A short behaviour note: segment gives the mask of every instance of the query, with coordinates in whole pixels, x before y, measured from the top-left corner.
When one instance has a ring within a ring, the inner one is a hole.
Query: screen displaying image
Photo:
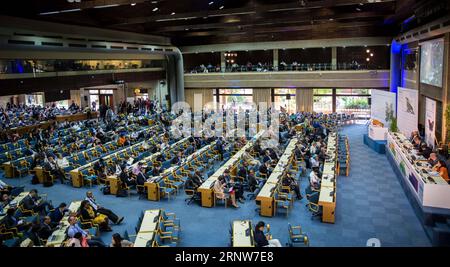
[[[422,43],[421,46],[421,52],[420,77],[421,83],[423,83],[439,87],[442,87],[443,61],[444,47],[444,43],[442,39],[438,39]]]

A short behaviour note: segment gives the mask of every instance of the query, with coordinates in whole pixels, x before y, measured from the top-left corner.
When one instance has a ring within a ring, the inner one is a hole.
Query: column
[[[279,59],[279,51],[278,49],[274,49],[273,52],[273,67],[275,71],[278,71]]]
[[[332,59],[331,64],[332,66],[332,70],[337,70],[337,47],[333,47],[331,48],[332,50]]]
[[[221,59],[221,72],[225,72],[226,68],[225,53],[226,52],[220,52],[221,57],[220,61]]]

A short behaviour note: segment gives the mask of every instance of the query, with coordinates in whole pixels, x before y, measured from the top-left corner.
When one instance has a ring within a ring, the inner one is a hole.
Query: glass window
[[[314,89],[314,95],[332,95],[333,91],[333,89]]]
[[[354,114],[358,116],[359,117],[363,117],[370,118],[370,112],[369,97],[365,96],[337,96],[336,99],[336,112],[341,113]]]
[[[253,96],[253,89],[219,89],[219,104],[225,108],[231,108],[236,109],[241,108],[246,109],[250,109],[252,108]],[[214,91],[214,95],[216,95],[216,91]]]
[[[69,100],[63,100],[59,101],[56,101],[55,104],[58,108],[63,108],[68,109],[69,105]]]
[[[97,94],[100,92],[97,90],[89,90],[89,94]]]
[[[333,109],[333,105],[332,104],[333,100],[332,96],[318,96],[316,95],[314,96],[313,111],[317,112],[330,113],[331,113]]]
[[[36,105],[44,106],[43,95],[44,94],[40,93],[38,94],[25,95],[25,104],[28,105],[33,105],[38,106]]]
[[[339,95],[370,95],[371,93],[371,89],[336,89],[336,94]]]
[[[100,94],[113,94],[113,90],[100,90]]]
[[[296,89],[279,88],[275,88],[277,89],[274,89],[274,106],[277,110],[281,110],[281,108],[285,109],[288,113],[295,113],[296,111]]]

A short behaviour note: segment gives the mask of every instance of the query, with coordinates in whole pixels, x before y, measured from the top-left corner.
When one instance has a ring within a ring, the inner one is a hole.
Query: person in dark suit
[[[203,183],[203,181],[201,173],[198,171],[196,171],[192,177],[192,181],[195,187],[200,187]]]
[[[269,161],[265,161],[267,162],[263,162],[265,163],[261,165],[259,169],[259,173],[265,175],[265,178],[268,178],[270,175],[270,165]]]
[[[180,150],[175,157],[171,160],[171,164],[174,165],[180,164],[181,163],[183,158],[182,156],[182,152]]]
[[[33,224],[31,227],[30,231],[25,235],[33,242],[33,246],[42,246],[44,245],[40,238],[39,239],[39,234],[38,234],[41,228],[40,224]]]
[[[127,186],[131,186],[136,185],[136,180],[132,178],[129,172],[129,170],[127,166],[126,168],[122,169],[122,171],[119,176],[120,179],[122,183],[126,184]]]
[[[45,216],[38,233],[39,237],[45,240],[47,240],[51,235],[54,231],[56,229],[52,226],[52,222],[50,217],[49,216]]]
[[[255,175],[255,171],[254,170],[250,170],[248,174],[247,179],[250,191],[253,192],[255,191],[258,184],[258,182]]]
[[[62,219],[67,211],[68,211],[66,203],[61,203],[55,210],[49,213],[49,215],[48,215],[51,220],[53,226],[56,226]]]
[[[296,193],[297,199],[300,200],[303,198],[300,192],[300,188],[298,183],[292,176],[288,171],[284,177],[283,177],[282,181],[282,185],[289,188]]]
[[[23,207],[28,210],[32,210],[35,212],[46,214],[47,211],[52,209],[51,204],[46,201],[44,201],[38,196],[38,192],[36,189],[32,189],[29,194],[23,199],[22,204],[23,202]]]
[[[240,167],[237,173],[238,178],[239,177],[241,177],[245,180],[243,181],[247,180],[248,173],[247,168],[247,164],[248,163],[244,162],[243,166]]]
[[[268,162],[272,161],[272,156],[271,158],[270,152],[269,150],[265,150],[265,154],[263,158],[263,162],[266,163],[264,162]]]
[[[27,223],[23,221],[18,219],[14,216],[15,210],[16,209],[11,208],[7,210],[5,218],[3,219],[3,223],[6,228],[6,229],[17,228],[18,231],[20,232],[24,231],[29,228],[30,225]]]
[[[263,153],[260,143],[259,139],[258,141],[256,141],[253,147],[253,151],[257,153],[256,154],[260,156],[261,154],[262,156],[262,151]]]
[[[159,176],[161,172],[161,168],[158,164],[156,167],[155,165],[151,173],[153,176]]]
[[[266,234],[265,236],[264,231],[265,223],[261,221],[256,224],[254,234],[254,239],[257,247],[280,247],[282,246],[279,240],[278,239],[274,239],[268,240]]]

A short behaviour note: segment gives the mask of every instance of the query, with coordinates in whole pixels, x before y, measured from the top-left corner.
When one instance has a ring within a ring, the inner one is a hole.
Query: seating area
[[[308,265],[337,264],[339,259],[349,259],[355,256],[335,247],[450,247],[450,9],[449,0],[341,0],[337,1],[313,0],[172,0],[80,0],[46,1],[11,1],[0,9],[0,248],[44,247],[35,258],[21,250],[22,255],[4,254],[16,264],[31,258],[34,262],[75,261],[77,265],[93,264],[92,258],[101,259],[100,264],[109,265],[105,259],[131,266],[133,259],[153,266],[156,258],[164,265],[225,263],[285,265],[282,260]],[[379,250],[369,250],[365,258],[379,260]],[[311,251],[306,257],[298,253],[300,246]],[[330,248],[331,253],[321,249],[316,255],[310,247]],[[107,247],[131,248],[120,250],[95,250]]]

